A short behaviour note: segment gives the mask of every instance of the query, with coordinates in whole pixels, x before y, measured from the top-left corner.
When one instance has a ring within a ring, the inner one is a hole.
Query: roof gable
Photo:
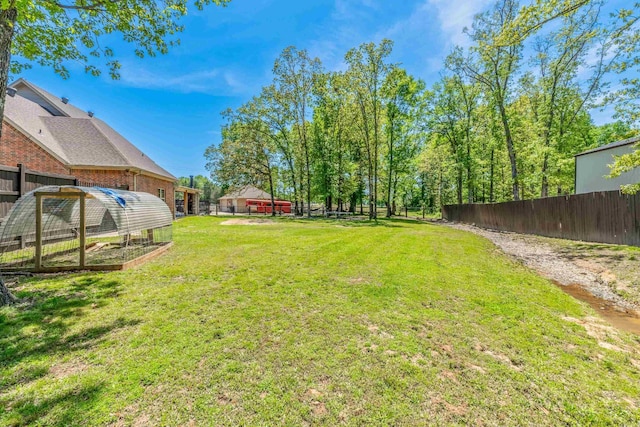
[[[10,85],[17,90],[15,96],[6,96],[5,118],[58,160],[70,167],[128,167],[142,170],[174,181],[178,179],[160,166],[102,120],[90,116],[85,112],[70,104],[63,103],[61,99],[23,79],[20,79]]]

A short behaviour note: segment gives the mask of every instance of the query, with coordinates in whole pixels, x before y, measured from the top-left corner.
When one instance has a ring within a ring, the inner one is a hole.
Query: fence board
[[[74,185],[76,181],[74,177],[65,175],[44,173],[29,170],[22,165],[15,167],[0,165],[0,193],[15,192],[17,195],[9,194],[0,194],[0,222],[8,213],[19,197],[19,196],[43,186],[50,185]]]
[[[616,191],[609,191],[547,198],[541,199],[490,204],[445,205],[442,210],[443,218],[449,221],[473,224],[483,228],[583,241],[640,246],[640,193],[635,195],[626,195]]]

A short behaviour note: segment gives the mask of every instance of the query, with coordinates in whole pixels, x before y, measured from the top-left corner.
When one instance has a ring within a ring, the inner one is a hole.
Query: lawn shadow
[[[51,362],[47,356],[59,355],[93,347],[101,341],[104,336],[115,330],[137,324],[140,321],[122,318],[103,324],[95,324],[75,333],[68,333],[83,316],[87,307],[98,308],[117,296],[122,286],[117,280],[87,273],[64,277],[68,283],[61,287],[47,286],[37,286],[41,282],[53,279],[43,276],[25,279],[13,286],[18,290],[11,290],[22,300],[18,305],[0,310],[0,389],[25,384],[48,374]],[[25,369],[15,368],[24,360],[28,360],[30,364]]]
[[[96,402],[100,393],[104,386],[102,383],[77,386],[72,387],[46,398],[32,397],[21,398],[11,402],[7,402],[0,398],[0,405],[4,406],[9,415],[5,421],[8,421],[8,425],[23,426],[38,424],[43,424],[62,427],[72,425],[79,425],[78,418]],[[45,421],[41,419],[48,414],[50,418]]]
[[[333,220],[333,222],[349,227],[378,227],[397,228],[401,228],[408,224],[413,225],[432,226],[436,225],[430,221],[426,221],[403,218],[394,218],[396,217],[388,218],[385,217],[372,220],[368,219],[341,219]]]
[[[638,248],[603,244],[594,244],[579,243],[557,248],[557,252],[566,258],[571,260],[578,259],[594,259],[606,262],[620,262],[628,260],[633,261],[637,260],[640,253],[635,253]]]

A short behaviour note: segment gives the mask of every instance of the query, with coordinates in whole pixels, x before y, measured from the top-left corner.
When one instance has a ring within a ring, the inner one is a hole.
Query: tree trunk
[[[463,166],[460,164],[458,164],[457,169],[457,202],[460,206],[462,204],[463,196]]]
[[[1,279],[0,280],[0,307],[8,305],[14,304],[17,300],[10,292],[9,290]]]
[[[4,114],[6,91],[8,84],[8,80],[11,57],[11,47],[17,15],[17,10],[14,8],[4,10],[0,10],[0,123],[3,123]],[[1,126],[0,127],[0,137],[2,133]]]
[[[499,109],[504,130],[507,147],[510,161],[511,171],[512,185],[513,199],[516,201],[520,200],[519,187],[518,179],[519,179],[516,160],[516,154],[509,124],[508,119],[504,105],[500,102]]]
[[[542,182],[541,197],[543,198],[548,197],[548,189],[549,187],[547,174],[548,166],[548,155],[545,151],[542,169]]]
[[[307,186],[307,211],[308,209],[307,216],[309,218],[311,218],[311,189],[310,166],[310,162],[308,150],[305,143],[306,160]]]
[[[490,165],[490,181],[489,198],[489,202],[492,203],[494,202],[494,149],[491,150]]]
[[[3,122],[5,103],[6,91],[8,84],[8,79],[11,57],[11,46],[17,15],[17,11],[14,7],[4,10],[0,10],[0,138],[2,134],[2,128],[1,123]],[[0,306],[13,304],[16,300],[10,292],[2,280],[0,278]]]
[[[269,182],[269,192],[271,196],[271,214],[272,216],[276,216],[275,207],[274,184],[273,186],[273,175],[271,166],[267,160],[266,168],[268,176]]]
[[[392,206],[393,191],[392,190],[392,184],[393,166],[394,168],[393,159],[393,148],[394,144],[393,123],[390,126],[390,131],[389,156],[389,173],[388,182],[387,205],[387,218],[391,218],[395,210]]]
[[[467,156],[466,161],[467,183],[467,192],[468,190],[467,198],[469,204],[473,203],[474,184],[472,176],[471,164],[472,162],[471,158],[469,138],[468,137],[467,144]]]

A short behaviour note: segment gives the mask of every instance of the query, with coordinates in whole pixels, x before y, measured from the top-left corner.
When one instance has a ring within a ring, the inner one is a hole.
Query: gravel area
[[[619,286],[619,279],[612,275],[605,265],[592,261],[587,265],[579,260],[570,259],[566,257],[550,245],[545,243],[537,236],[525,235],[514,233],[482,229],[471,225],[456,223],[440,222],[446,226],[474,233],[490,240],[505,253],[515,258],[541,275],[561,285],[578,285],[596,297],[612,302],[621,310],[639,310],[639,306],[624,299],[613,290],[614,283]]]

